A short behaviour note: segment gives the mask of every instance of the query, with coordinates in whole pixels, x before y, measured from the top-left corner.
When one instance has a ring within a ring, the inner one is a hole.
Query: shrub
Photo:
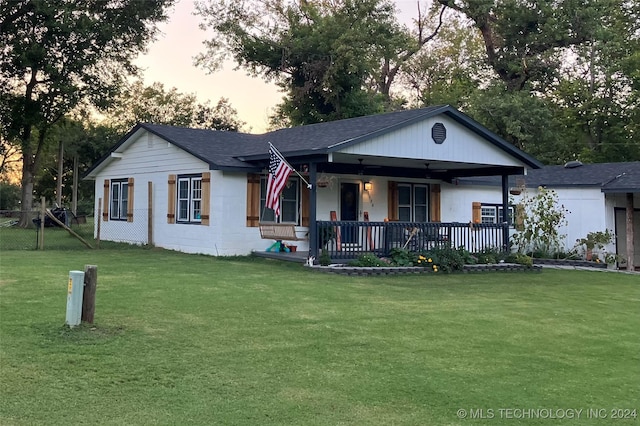
[[[390,266],[385,261],[370,253],[366,253],[361,255],[355,260],[350,261],[349,264],[350,266],[365,267],[375,267]]]
[[[390,253],[391,265],[403,267],[414,266],[417,264],[418,254],[402,248],[393,248]]]
[[[499,262],[499,260],[504,260],[504,255],[497,250],[499,249],[491,248],[486,248],[476,254],[475,256],[478,264],[494,264]]]
[[[558,196],[556,192],[539,186],[536,195],[531,195],[525,190],[519,202],[521,207],[519,231],[512,236],[519,253],[533,252],[537,256],[546,257],[560,249],[562,240],[567,236],[559,234],[559,229],[568,224],[566,217],[569,212],[564,205],[558,205]]]
[[[448,272],[461,271],[465,264],[472,264],[476,263],[474,258],[467,250],[462,247],[456,249],[451,247],[442,247],[440,248],[435,248],[428,251],[423,254],[426,257],[432,259],[434,265],[436,265],[441,271]]]
[[[320,257],[318,260],[321,266],[328,266],[331,262],[331,258],[327,250],[326,249],[322,249]]]
[[[525,266],[530,268],[533,267],[533,258],[524,254],[520,253],[516,253],[515,256],[515,260],[514,258],[515,263]]]

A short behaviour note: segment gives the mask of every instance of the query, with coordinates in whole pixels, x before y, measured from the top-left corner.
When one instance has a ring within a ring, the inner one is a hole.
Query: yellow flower
[[[431,263],[432,261],[431,257],[430,259],[429,257],[428,262]]]
[[[418,260],[417,263],[421,263],[421,260]]]

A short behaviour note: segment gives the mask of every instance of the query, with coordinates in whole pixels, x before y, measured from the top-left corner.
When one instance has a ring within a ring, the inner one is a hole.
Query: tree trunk
[[[19,227],[26,228],[33,226],[32,220],[33,200],[34,176],[34,160],[29,147],[23,145],[23,158],[21,187],[21,206],[20,219],[18,225]]]
[[[634,258],[635,254],[634,245],[634,193],[626,193],[626,236],[627,258],[627,270],[631,271],[635,271]]]
[[[62,198],[64,166],[64,145],[63,141],[59,141],[58,158],[58,164],[56,188],[56,201],[57,207],[62,207]]]

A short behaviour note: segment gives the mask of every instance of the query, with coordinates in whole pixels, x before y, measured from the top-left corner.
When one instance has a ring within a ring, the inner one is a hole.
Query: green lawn
[[[360,424],[549,424],[549,419],[525,420],[504,417],[523,416],[522,412],[500,409],[551,409],[556,417],[561,409],[606,409],[607,420],[588,419],[586,411],[565,423],[610,423],[612,409],[640,409],[640,278],[618,273],[546,270],[540,274],[429,275],[392,277],[343,277],[314,272],[297,265],[252,258],[221,259],[156,250],[37,252],[3,251],[0,255],[0,425],[143,424],[250,424]],[[68,271],[98,264],[96,322],[93,327],[64,327]],[[494,417],[491,421],[457,417],[459,408]]]

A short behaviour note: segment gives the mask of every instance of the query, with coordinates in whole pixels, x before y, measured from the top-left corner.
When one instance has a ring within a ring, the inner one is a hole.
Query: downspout
[[[311,185],[310,196],[309,229],[309,255],[318,259],[318,251],[317,219],[317,164],[314,162],[310,162],[309,167],[309,180]]]
[[[510,251],[509,230],[509,175],[502,175],[502,203],[503,213],[502,217],[503,231],[503,251],[508,252]]]

